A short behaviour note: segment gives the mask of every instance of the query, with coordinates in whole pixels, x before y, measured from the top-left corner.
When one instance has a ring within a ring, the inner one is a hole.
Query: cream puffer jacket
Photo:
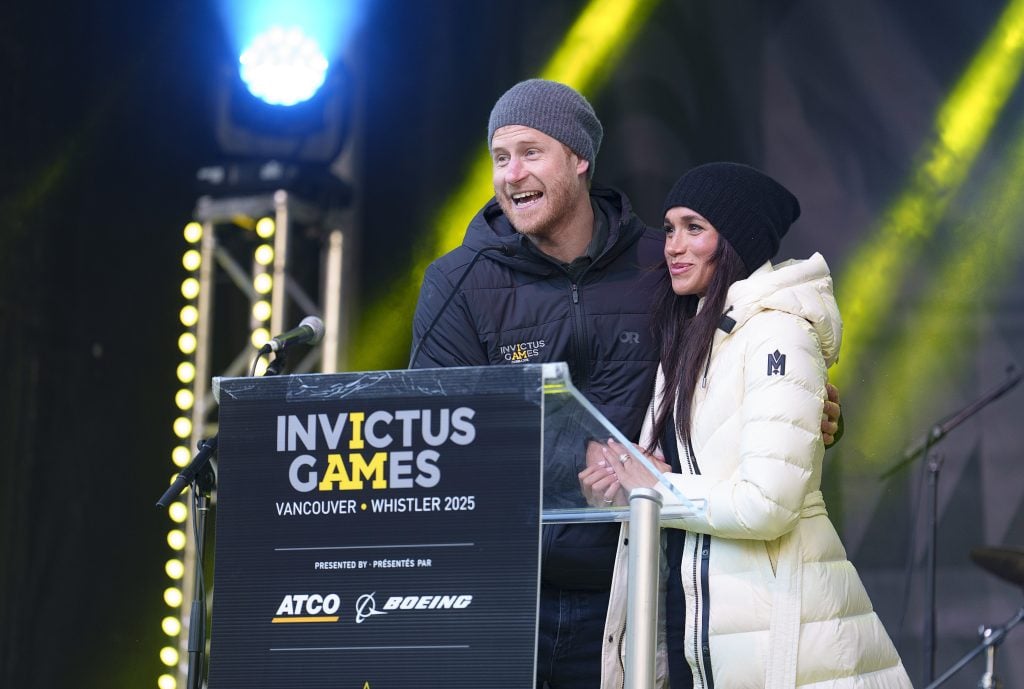
[[[819,428],[828,369],[838,358],[842,327],[826,261],[817,253],[808,260],[766,265],[730,288],[726,314],[735,324],[715,334],[706,373],[695,393],[691,448],[676,440],[683,473],[666,475],[684,496],[707,501],[704,515],[670,522],[668,526],[686,530],[680,574],[686,608],[685,619],[666,620],[668,625],[684,625],[685,652],[696,689],[788,689],[795,687],[878,689],[911,688],[910,681],[825,510],[820,487],[824,448]],[[605,637],[602,688],[622,687],[622,637],[625,627],[625,546],[620,546]],[[656,675],[665,687],[667,667],[661,626]],[[666,506],[679,503],[670,490],[658,486]],[[663,393],[663,378],[659,370],[652,411]],[[644,425],[643,444],[651,437],[651,413]]]

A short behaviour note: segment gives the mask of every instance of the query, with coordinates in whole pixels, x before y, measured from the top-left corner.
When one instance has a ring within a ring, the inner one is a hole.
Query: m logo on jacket
[[[767,370],[767,376],[778,375],[785,375],[786,369],[786,355],[779,352],[779,350],[774,350],[776,351],[768,355]]]

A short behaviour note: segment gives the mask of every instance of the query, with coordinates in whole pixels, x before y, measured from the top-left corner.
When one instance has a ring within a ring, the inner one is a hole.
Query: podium
[[[529,687],[534,686],[541,529],[543,523],[628,520],[629,508],[590,508],[580,492],[577,474],[584,466],[587,443],[622,437],[571,384],[565,364],[533,365],[215,379],[220,411],[216,550],[209,678],[210,689],[277,687],[382,689],[386,687],[444,688]],[[676,514],[701,509],[680,495]]]

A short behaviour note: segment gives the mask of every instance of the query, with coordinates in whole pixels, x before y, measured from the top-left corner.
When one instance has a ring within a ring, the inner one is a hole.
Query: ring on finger
[[[622,464],[624,464],[629,461],[630,457],[627,453],[623,453],[619,455],[619,459]]]

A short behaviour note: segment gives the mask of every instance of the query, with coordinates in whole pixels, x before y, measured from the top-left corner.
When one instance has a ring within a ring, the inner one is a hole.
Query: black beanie
[[[663,215],[671,208],[680,206],[692,209],[707,219],[738,253],[750,274],[777,253],[781,239],[800,214],[799,202],[793,194],[772,178],[750,166],[727,162],[715,162],[693,168],[678,179],[665,199]]]

